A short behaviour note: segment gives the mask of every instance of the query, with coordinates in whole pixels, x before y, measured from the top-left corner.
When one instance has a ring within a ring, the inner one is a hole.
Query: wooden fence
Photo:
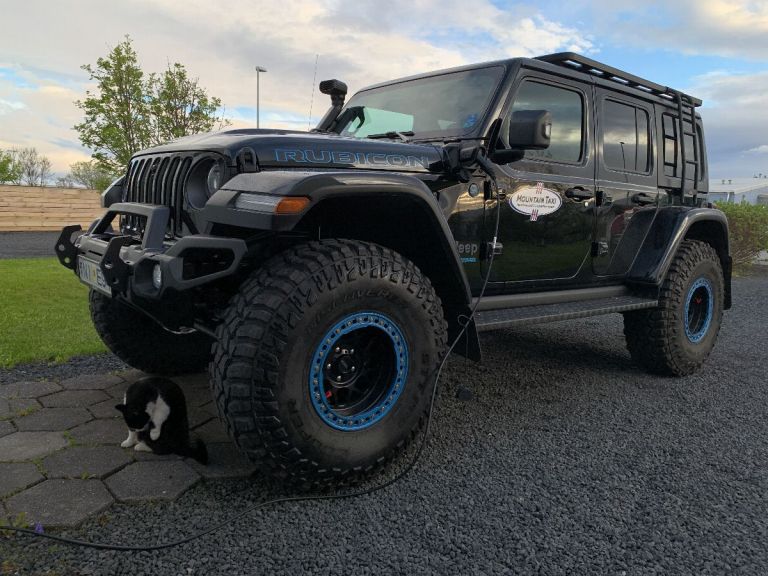
[[[7,185],[0,185],[0,232],[17,231],[56,231],[67,225],[79,224],[85,228],[96,218],[103,213],[100,203],[100,193],[95,190],[49,187],[34,187]]]

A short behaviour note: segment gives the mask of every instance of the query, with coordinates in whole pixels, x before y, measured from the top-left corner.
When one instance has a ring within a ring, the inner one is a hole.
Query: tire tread
[[[425,414],[419,418],[419,423],[407,438],[368,466],[344,468],[324,468],[317,462],[305,457],[299,447],[292,444],[279,412],[276,391],[281,358],[287,347],[287,330],[292,330],[321,294],[362,276],[405,284],[416,296],[431,319],[428,329],[442,355],[447,337],[447,324],[444,319],[441,302],[430,282],[415,265],[396,252],[372,243],[340,239],[311,242],[294,247],[273,257],[247,280],[231,301],[217,330],[217,342],[209,368],[211,384],[218,409],[233,440],[248,457],[279,476],[309,486],[322,486],[357,482],[385,466],[414,437],[425,421]]]

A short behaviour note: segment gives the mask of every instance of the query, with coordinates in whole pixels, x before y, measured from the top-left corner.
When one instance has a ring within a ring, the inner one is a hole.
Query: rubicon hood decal
[[[357,167],[370,166],[382,166],[394,168],[412,168],[429,169],[429,159],[425,156],[398,154],[389,154],[385,152],[360,152],[337,150],[327,150],[315,148],[301,149],[278,148],[274,150],[274,159],[277,163],[316,164],[340,164],[353,165]]]

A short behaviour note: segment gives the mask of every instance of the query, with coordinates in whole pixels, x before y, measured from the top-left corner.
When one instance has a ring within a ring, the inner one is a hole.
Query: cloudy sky
[[[73,162],[89,158],[71,127],[82,119],[73,101],[83,98],[90,83],[80,67],[105,55],[126,33],[132,37],[144,71],[161,71],[170,62],[182,62],[210,93],[220,97],[234,126],[255,126],[256,82],[254,64],[269,70],[261,79],[261,127],[308,128],[314,67],[318,56],[317,80],[333,77],[345,80],[352,91],[374,82],[440,68],[493,59],[574,50],[661,83],[685,90],[705,99],[704,115],[712,176],[718,178],[751,176],[757,172],[768,173],[768,0],[546,0],[513,2],[489,0],[395,0],[383,1],[229,0],[220,4],[206,0],[0,0],[0,148],[34,146],[52,160],[55,171],[63,174]],[[329,103],[315,92],[311,120],[315,123]]]

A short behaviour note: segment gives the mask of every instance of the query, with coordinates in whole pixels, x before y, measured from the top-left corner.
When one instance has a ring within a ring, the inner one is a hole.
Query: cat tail
[[[190,457],[204,465],[208,465],[208,454],[207,449],[205,443],[199,438],[194,441],[194,444],[189,446],[188,453],[184,455]]]

